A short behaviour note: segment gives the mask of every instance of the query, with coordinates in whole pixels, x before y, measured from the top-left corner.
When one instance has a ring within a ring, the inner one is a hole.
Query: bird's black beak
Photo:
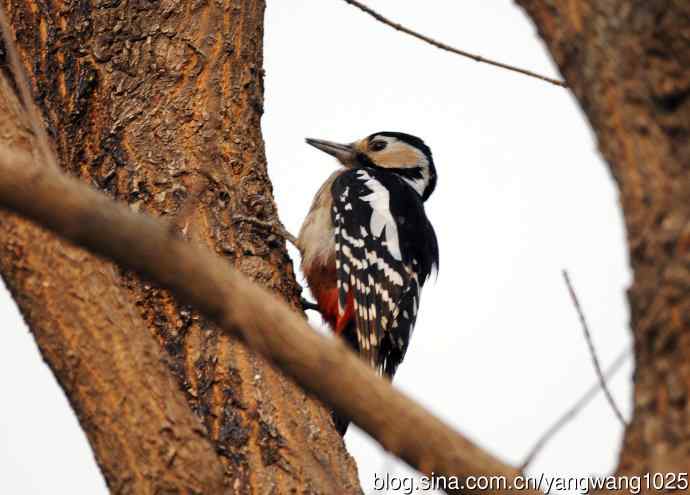
[[[352,144],[341,144],[329,141],[309,138],[305,138],[307,143],[312,146],[335,157],[341,163],[347,166],[353,163],[357,153]]]

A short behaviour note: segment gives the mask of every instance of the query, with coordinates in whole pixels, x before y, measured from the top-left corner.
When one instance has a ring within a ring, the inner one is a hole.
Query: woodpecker
[[[439,260],[437,239],[434,230],[425,213],[424,204],[436,187],[437,176],[430,148],[418,137],[398,132],[378,132],[348,145],[315,139],[305,139],[308,144],[335,157],[342,166],[331,175],[318,191],[300,231],[296,244],[302,255],[301,267],[321,314],[332,330],[381,375],[392,379],[406,352],[418,312],[421,289],[433,270],[437,270]],[[336,425],[342,436],[347,429],[349,420],[333,415]]]

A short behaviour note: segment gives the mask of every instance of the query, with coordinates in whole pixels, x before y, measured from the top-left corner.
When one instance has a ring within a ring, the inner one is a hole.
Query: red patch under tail
[[[316,296],[322,315],[337,335],[340,335],[354,316],[354,302],[352,292],[348,293],[345,309],[342,315],[339,314],[338,295],[338,288],[334,288],[322,291]]]

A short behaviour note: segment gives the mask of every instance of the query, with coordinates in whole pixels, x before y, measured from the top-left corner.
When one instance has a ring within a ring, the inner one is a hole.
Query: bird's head
[[[425,200],[430,196],[436,185],[437,178],[430,148],[418,137],[398,132],[378,132],[350,144],[343,144],[322,140],[307,138],[306,142],[320,150],[336,157],[341,164],[348,168],[369,167],[381,169],[397,174],[406,182]]]

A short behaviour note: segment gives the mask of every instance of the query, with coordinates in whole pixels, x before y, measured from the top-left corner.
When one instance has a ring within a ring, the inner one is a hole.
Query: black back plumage
[[[352,343],[367,362],[381,373],[392,377],[405,354],[416,319],[421,289],[434,268],[438,266],[438,246],[434,231],[426,216],[422,197],[397,173],[376,167],[364,166],[347,170],[338,176],[332,185],[333,205],[332,218],[335,230],[336,250],[336,267],[341,311],[345,308],[349,291],[353,294],[355,318],[355,337]]]

